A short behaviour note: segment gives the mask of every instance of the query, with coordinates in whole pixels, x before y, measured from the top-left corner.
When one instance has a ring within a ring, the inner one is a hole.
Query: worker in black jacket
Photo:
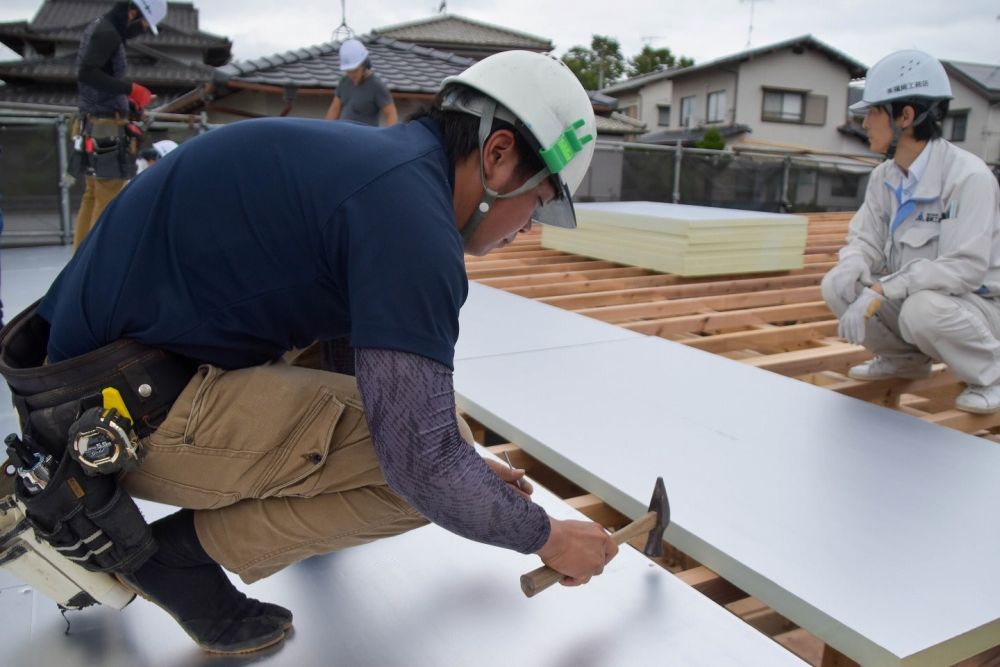
[[[74,245],[78,246],[97,221],[108,203],[134,174],[136,143],[142,132],[129,120],[130,114],[141,115],[153,96],[147,88],[124,78],[126,67],[125,40],[149,32],[157,33],[156,25],[166,16],[166,0],[135,0],[131,2],[117,2],[107,13],[93,21],[84,31],[78,54],[79,121],[76,146],[81,168],[86,178],[86,186],[76,224]]]

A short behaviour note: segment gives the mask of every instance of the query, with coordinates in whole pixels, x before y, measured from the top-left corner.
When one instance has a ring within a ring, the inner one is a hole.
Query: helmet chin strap
[[[480,163],[479,168],[481,182],[483,189],[483,194],[478,204],[462,228],[461,235],[466,245],[491,209],[494,202],[498,199],[507,199],[516,197],[538,186],[549,174],[548,169],[542,169],[514,191],[505,194],[501,194],[486,185],[485,171],[484,146],[490,134],[496,110],[496,102],[490,98],[486,98],[483,103],[482,113],[480,119],[478,138]]]
[[[893,136],[889,146],[886,152],[886,159],[890,160],[894,159],[899,140],[902,134],[904,128],[900,128],[895,122],[893,115],[891,104],[887,103],[881,106],[887,113],[892,130]],[[927,109],[918,115],[911,124],[910,127],[916,127],[935,110],[939,103],[938,101],[933,101]]]

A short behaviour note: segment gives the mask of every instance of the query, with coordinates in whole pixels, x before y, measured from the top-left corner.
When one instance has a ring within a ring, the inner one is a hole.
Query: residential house
[[[370,33],[372,37],[386,37],[478,60],[498,52],[515,49],[539,52],[551,52],[555,47],[549,39],[452,14],[444,13],[431,17],[374,29]]]
[[[979,64],[953,61],[943,61],[952,87],[953,99],[949,105],[949,111],[943,125],[944,138],[977,155],[985,161],[994,165],[1000,164],[1000,65]]]
[[[852,153],[867,152],[859,138],[836,131],[847,119],[847,94],[850,81],[864,75],[866,66],[810,35],[805,36],[741,52],[688,67],[667,69],[633,78],[603,89],[601,93],[619,98],[621,107],[649,125],[652,130],[639,141],[664,144],[697,142],[711,126],[716,128],[730,144],[747,148],[790,150],[798,152],[829,152]]]
[[[77,100],[77,54],[81,37],[88,24],[109,9],[112,4],[107,0],[44,0],[32,20],[0,23],[0,41],[19,55],[22,59],[0,63],[0,107],[18,107],[24,104],[64,107],[76,106]],[[128,76],[150,88],[162,104],[188,91],[209,76],[215,67],[226,64],[231,56],[231,43],[228,39],[199,30],[198,10],[191,3],[169,2],[166,16],[159,25],[159,35],[148,34],[127,41]]]
[[[617,99],[619,112],[646,124],[650,132],[654,132],[671,127],[672,98],[673,80],[666,75],[672,70],[664,69],[659,71],[640,75],[601,89],[601,94]]]
[[[979,64],[954,61],[941,61],[948,75],[954,97],[949,104],[949,110],[942,125],[943,137],[956,145],[977,155],[996,168],[1000,168],[1000,65]],[[862,126],[862,118],[854,117],[839,130],[853,136],[867,142],[867,133]],[[856,85],[851,87],[849,102],[861,100],[863,88]]]
[[[343,73],[339,67],[339,41],[332,41],[309,47],[247,61],[235,62],[219,68],[199,87],[169,104],[162,110],[181,113],[207,112],[209,123],[223,123],[244,118],[275,116],[324,117]],[[444,78],[460,73],[476,61],[469,58],[385,37],[360,36],[369,51],[373,69],[387,85],[402,119],[432,101]]]
[[[244,118],[287,115],[318,118],[324,116],[343,73],[339,68],[339,41],[332,41],[314,46],[243,62],[236,62],[217,69],[211,79],[189,93],[174,100],[161,110],[180,113],[207,112],[209,123],[223,123]],[[477,61],[452,53],[374,34],[358,37],[368,48],[374,70],[387,85],[402,119],[432,102],[445,78],[462,72]],[[616,98],[591,93],[599,139],[630,140],[646,132],[645,124],[618,113]]]

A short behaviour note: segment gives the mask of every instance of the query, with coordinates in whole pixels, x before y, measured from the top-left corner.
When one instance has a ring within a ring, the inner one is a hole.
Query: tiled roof
[[[549,39],[452,14],[443,14],[428,18],[377,28],[371,31],[372,36],[382,36],[417,43],[430,43],[476,45],[537,50],[551,50],[554,46]]]
[[[339,42],[335,41],[248,61],[236,62],[216,69],[217,74],[224,82],[229,80],[282,87],[315,88],[335,88],[344,74],[339,69]],[[384,37],[359,37],[368,48],[373,68],[392,92],[436,93],[445,77],[463,72],[474,60]]]
[[[79,42],[84,28],[95,18],[107,12],[112,4],[107,0],[45,0],[35,16],[30,22],[24,21],[0,23],[0,40],[19,53],[18,42],[28,41],[43,42]],[[170,2],[167,15],[159,25],[159,35],[147,34],[129,41],[163,47],[219,48],[229,51],[231,44],[227,38],[202,31],[198,29],[198,11],[192,4]]]
[[[600,115],[595,116],[597,133],[604,135],[610,134],[627,135],[635,135],[645,133],[647,128],[645,123],[618,112],[612,112],[608,117]]]
[[[0,108],[4,102],[11,102],[68,107],[76,108],[78,101],[77,88],[64,85],[41,83],[35,83],[28,85],[14,83],[0,86]]]
[[[639,88],[648,83],[664,79],[674,79],[704,70],[760,57],[784,49],[814,49],[825,54],[845,67],[853,79],[863,77],[867,69],[865,65],[809,34],[768,45],[747,50],[687,67],[666,69],[638,76],[603,88],[601,92],[608,94],[621,93]]]
[[[954,76],[975,89],[988,98],[990,102],[1000,101],[1000,65],[979,64],[954,61],[941,61],[949,75]]]
[[[151,61],[145,58],[137,59],[131,57],[128,64],[127,77],[151,87],[166,85],[186,86],[191,87],[210,78],[213,68],[199,64],[186,63],[177,59],[167,58]],[[77,67],[75,54],[53,58],[36,58],[24,60],[10,61],[0,63],[0,78],[9,83],[13,81],[61,82],[75,92],[76,88]]]
[[[638,138],[640,143],[661,144],[673,144],[679,141],[683,144],[699,141],[703,138],[709,127],[673,130],[666,130],[651,132]],[[727,138],[738,135],[753,132],[751,127],[741,124],[725,126],[719,126],[715,127],[723,138]]]
[[[95,18],[107,12],[113,4],[108,0],[45,0],[32,20],[31,27],[38,30],[85,25]],[[189,32],[198,30],[198,13],[192,3],[169,2],[167,15],[160,25],[169,25],[179,30]]]

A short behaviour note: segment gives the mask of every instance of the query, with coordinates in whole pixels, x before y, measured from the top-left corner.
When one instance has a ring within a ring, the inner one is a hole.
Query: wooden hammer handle
[[[521,576],[520,583],[523,593],[530,598],[553,585],[562,579],[563,575],[550,567],[543,565]],[[657,517],[656,512],[648,512],[647,514],[612,534],[611,538],[616,544],[620,545],[636,536],[647,533],[656,525]]]

